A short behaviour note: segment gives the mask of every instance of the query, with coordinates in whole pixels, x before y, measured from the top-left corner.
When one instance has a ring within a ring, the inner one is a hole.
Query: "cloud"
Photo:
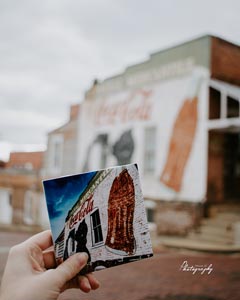
[[[61,177],[57,179],[53,180],[47,180],[43,182],[49,216],[50,218],[51,227],[53,231],[54,239],[56,239],[58,235],[62,230],[64,226],[67,215],[69,210],[71,210],[73,206],[77,201],[82,192],[83,192],[93,177],[95,176],[96,172],[91,172],[87,173],[73,176]]]
[[[0,125],[0,136],[4,136],[5,141],[29,143],[38,143],[46,140],[46,131],[53,130],[52,126],[59,124],[67,119],[70,104],[81,101],[85,91],[91,84],[94,78],[103,79],[123,71],[127,66],[147,59],[150,53],[176,44],[208,32],[221,36],[239,44],[240,40],[239,31],[239,18],[240,4],[239,0],[220,1],[214,0],[210,1],[204,0],[200,2],[188,0],[150,1],[124,0],[119,1],[101,0],[78,1],[74,0],[50,0],[35,1],[29,0],[1,0],[0,5],[0,17],[1,21],[0,32],[1,37],[0,44],[0,119],[4,119]],[[32,129],[28,127],[34,114]],[[9,116],[9,124],[4,116]],[[9,115],[10,109],[15,118]],[[27,123],[25,127],[21,123]]]

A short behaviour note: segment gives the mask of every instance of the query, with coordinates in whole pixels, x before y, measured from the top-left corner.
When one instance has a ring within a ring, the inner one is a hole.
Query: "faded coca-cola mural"
[[[125,86],[121,89],[111,90],[101,89],[105,84],[98,84],[98,91],[94,97],[83,102],[81,109],[81,116],[79,120],[79,127],[78,164],[78,169],[82,171],[105,168],[110,166],[127,164],[137,162],[141,171],[145,199],[173,201],[171,200],[199,202],[205,197],[206,182],[205,178],[206,174],[202,162],[206,160],[207,152],[201,150],[207,146],[207,138],[205,131],[207,101],[203,100],[207,97],[208,71],[201,67],[196,67],[182,77],[176,77],[158,82],[152,81],[140,86],[135,86],[129,89]]]
[[[134,235],[133,224],[135,201],[135,193],[133,179],[125,168],[114,180],[110,191],[108,203],[108,232],[106,241],[106,245],[110,251],[123,254],[124,255],[129,254],[133,254],[135,249],[135,240]]]
[[[189,87],[190,91],[187,92],[188,96],[184,100],[182,105],[178,113],[173,126],[171,137],[169,144],[168,154],[166,162],[162,173],[160,178],[161,182],[170,188],[177,192],[181,192],[183,178],[185,169],[190,155],[192,150],[197,127],[198,119],[198,96],[202,81],[202,77],[198,77],[191,81],[191,85]]]
[[[127,130],[123,131],[114,143],[109,142],[108,134],[100,134],[95,137],[92,143],[88,147],[85,158],[83,167],[83,171],[87,172],[90,168],[92,163],[96,165],[100,168],[105,168],[107,163],[108,156],[113,156],[118,166],[119,165],[130,164],[132,160],[133,155],[135,146],[132,129]]]

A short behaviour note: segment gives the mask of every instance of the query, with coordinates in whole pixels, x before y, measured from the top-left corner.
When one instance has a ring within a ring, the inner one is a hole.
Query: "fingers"
[[[71,281],[67,282],[68,283],[64,286],[64,290],[74,288],[80,288],[83,292],[87,293],[91,291],[92,290],[96,290],[100,285],[98,281],[91,272],[89,274],[82,276],[84,275],[74,277]]]
[[[91,286],[87,277],[85,276],[79,276],[78,279],[79,284],[79,288],[84,292],[86,293],[90,292],[91,288]]]
[[[78,276],[79,272],[84,268],[87,263],[88,257],[87,253],[77,253],[70,257],[56,268],[51,270],[51,273],[49,273],[49,281],[50,281],[60,289],[58,290],[64,290],[70,288],[80,288],[83,292],[87,293],[92,290],[96,290],[100,285],[98,281],[92,273],[87,274],[83,276]],[[44,262],[47,269],[54,267],[56,263],[53,251],[49,251],[44,253]]]
[[[23,244],[30,245],[36,245],[42,249],[40,250],[45,250],[53,245],[52,237],[51,232],[50,230],[46,230],[31,237],[24,242],[23,243]]]
[[[89,256],[85,253],[76,253],[61,264],[52,272],[52,280],[53,280],[55,284],[57,284],[59,288],[62,288],[65,284],[76,276],[87,263],[88,257]]]
[[[92,273],[88,273],[90,274],[86,274],[86,276],[88,280],[92,290],[95,290],[99,288],[100,284],[99,282]]]
[[[90,273],[83,276],[79,276],[78,279],[79,283],[79,287],[82,291],[87,293],[91,291],[92,290],[96,290],[100,285],[98,281],[94,276],[92,273]]]
[[[56,267],[57,265],[54,253],[54,250],[49,250],[51,251],[43,252],[43,257],[44,265],[46,269],[51,269]]]

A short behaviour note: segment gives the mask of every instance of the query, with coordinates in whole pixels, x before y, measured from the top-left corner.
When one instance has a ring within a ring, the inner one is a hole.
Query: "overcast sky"
[[[70,105],[79,102],[83,99],[84,93],[91,85],[95,77],[102,80],[107,77],[123,71],[128,66],[148,58],[149,54],[191,39],[207,33],[214,34],[240,45],[240,0],[234,0],[163,0],[67,0],[0,0],[0,159],[7,159],[8,150],[22,150],[24,145],[28,145],[26,149],[30,149],[30,145],[36,145],[35,149],[41,148],[46,142],[46,133],[61,125],[67,120]]]

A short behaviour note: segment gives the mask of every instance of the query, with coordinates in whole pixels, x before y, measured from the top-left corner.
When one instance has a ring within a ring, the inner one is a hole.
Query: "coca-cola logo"
[[[80,221],[88,214],[93,210],[94,204],[93,195],[94,194],[90,195],[80,207],[76,214],[70,217],[69,225],[69,229],[72,229],[76,223],[77,224]]]
[[[120,100],[115,103],[111,103],[108,101],[101,102],[100,106],[97,108],[96,113],[95,123],[98,125],[114,124],[121,123],[126,123],[130,121],[137,120],[143,120],[143,121],[151,119],[152,107],[152,90],[143,90],[141,89],[136,91],[131,94],[125,99]]]

